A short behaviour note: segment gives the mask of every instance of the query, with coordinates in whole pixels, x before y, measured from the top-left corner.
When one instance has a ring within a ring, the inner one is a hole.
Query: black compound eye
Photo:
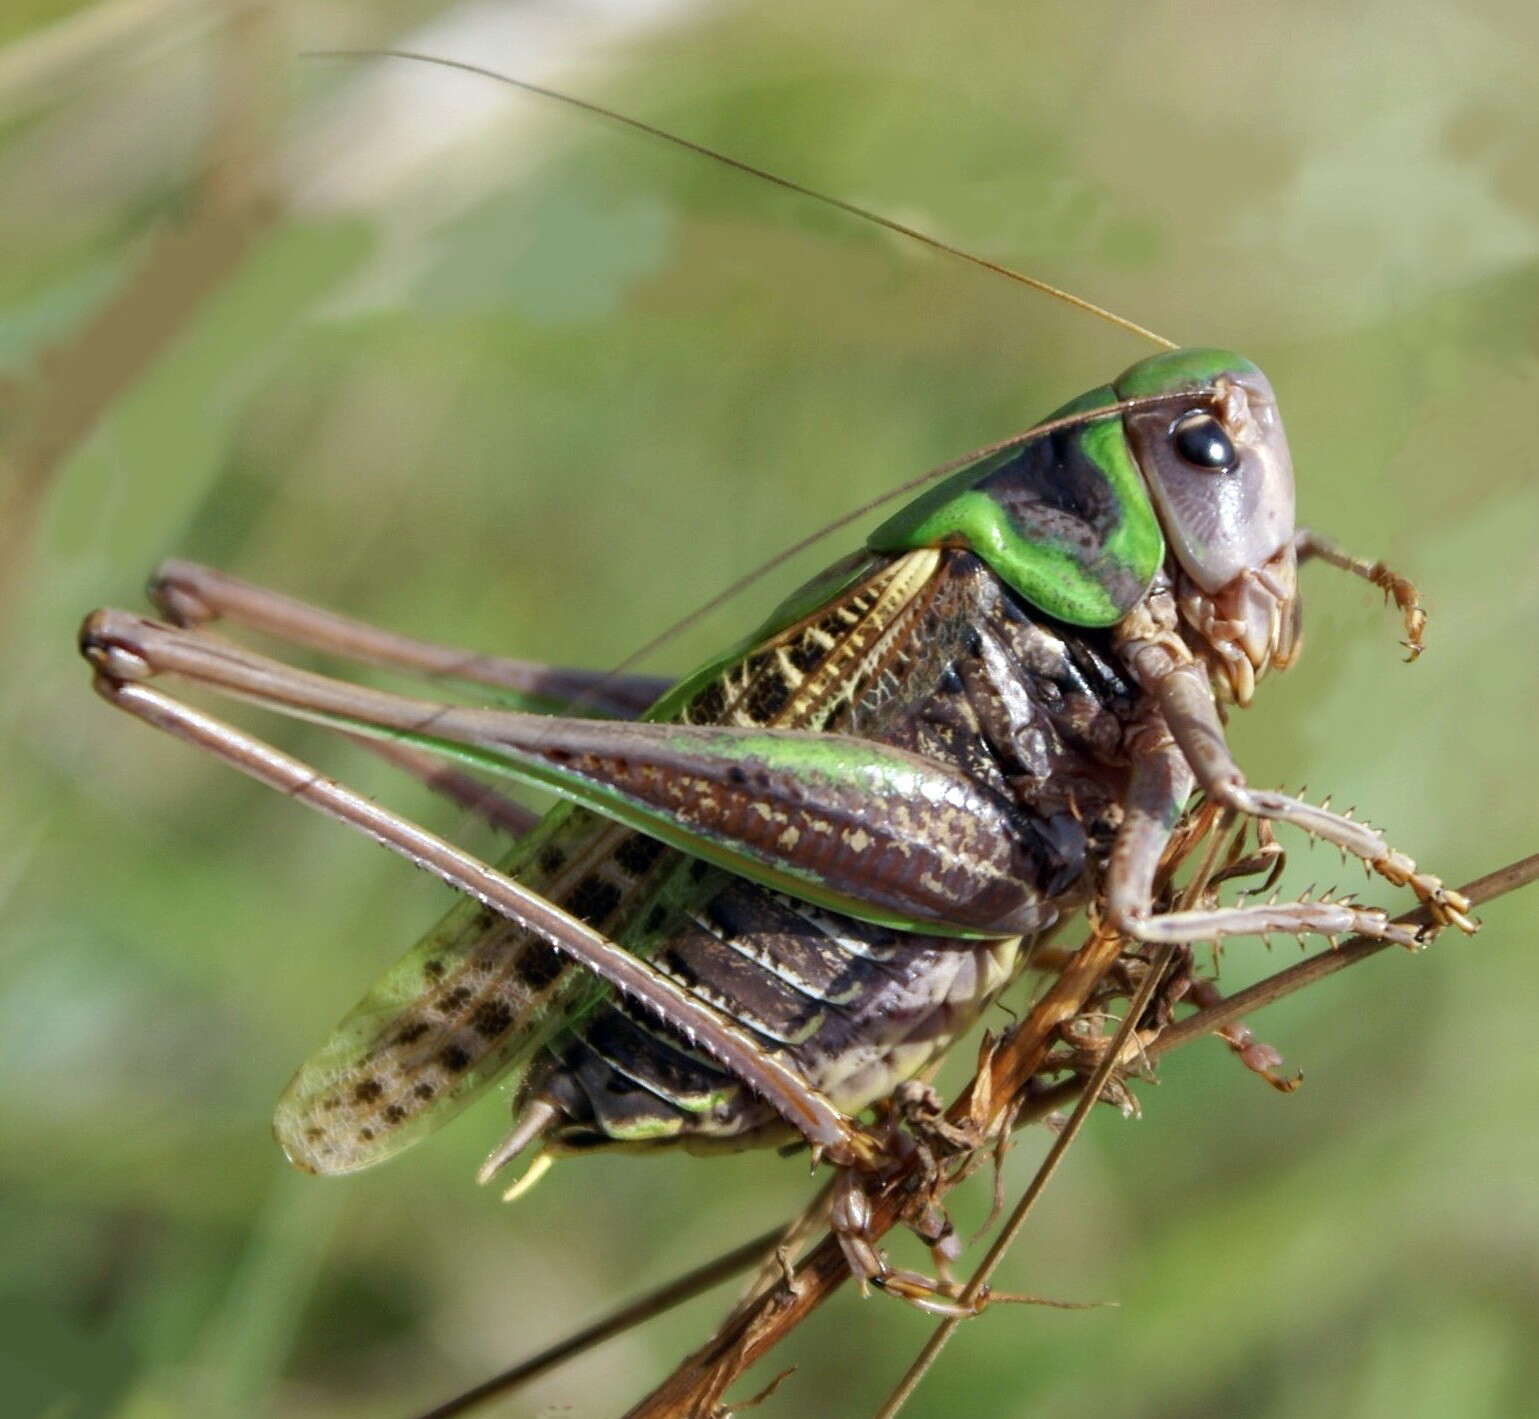
[[[1236,452],[1233,444],[1218,419],[1208,412],[1198,410],[1183,415],[1171,427],[1171,438],[1177,453],[1187,464],[1206,471],[1223,472],[1236,463]]]

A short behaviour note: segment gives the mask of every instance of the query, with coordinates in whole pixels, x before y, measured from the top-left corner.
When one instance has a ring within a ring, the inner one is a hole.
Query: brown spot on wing
[[[507,1005],[501,1001],[493,999],[482,1002],[473,1014],[471,1022],[477,1033],[488,1039],[496,1038],[502,1034],[513,1024],[514,1014]]]
[[[543,990],[560,976],[565,968],[564,958],[556,948],[544,942],[533,942],[528,945],[521,954],[516,968],[523,983],[536,991]]]
[[[566,910],[589,926],[597,928],[604,922],[620,903],[622,895],[620,888],[596,875],[591,874],[581,879],[565,903]]]
[[[665,850],[665,845],[656,839],[637,833],[626,838],[614,852],[615,862],[630,875],[639,877],[650,869]]]

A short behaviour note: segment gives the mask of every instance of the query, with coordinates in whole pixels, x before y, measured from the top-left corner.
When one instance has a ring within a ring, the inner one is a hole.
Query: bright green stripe
[[[1164,559],[1164,540],[1142,476],[1132,456],[1121,417],[1097,421],[1083,429],[1079,435],[1088,458],[1105,473],[1115,493],[1120,514],[1116,528],[1106,542],[1106,556],[1124,568],[1141,585],[1147,586]],[[1111,620],[1120,619],[1121,610]]]
[[[1195,387],[1209,384],[1223,374],[1260,374],[1259,368],[1248,360],[1231,351],[1214,348],[1192,347],[1152,356],[1130,367],[1113,383],[1117,396],[1126,399],[1178,391],[1187,386]]]

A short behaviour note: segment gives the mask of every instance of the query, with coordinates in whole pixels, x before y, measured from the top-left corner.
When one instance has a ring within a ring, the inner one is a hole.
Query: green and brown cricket
[[[165,623],[110,609],[89,616],[80,641],[106,699],[388,845],[459,889],[465,898],[366,995],[289,1084],[274,1117],[278,1141],[297,1168],[335,1175],[376,1164],[438,1126],[481,1090],[520,1066],[513,1130],[489,1157],[483,1179],[529,1149],[538,1161],[599,1148],[734,1148],[800,1139],[851,1177],[884,1166],[886,1142],[856,1119],[949,1049],[1054,924],[1087,905],[1132,942],[1180,944],[1270,932],[1368,935],[1417,946],[1424,936],[1344,899],[1157,910],[1155,871],[1195,791],[1241,818],[1288,824],[1337,847],[1429,907],[1433,925],[1474,930],[1466,902],[1359,821],[1249,783],[1225,744],[1225,706],[1248,706],[1261,676],[1290,666],[1300,651],[1299,564],[1315,558],[1373,581],[1399,605],[1414,658],[1425,621],[1411,583],[1296,526],[1290,457],[1272,387],[1257,366],[1226,350],[1181,348],[1166,347],[936,483],[788,600],[754,633],[678,683],[547,667],[410,641],[185,562],[162,566],[150,586]],[[146,682],[169,675],[373,740],[406,766],[524,831],[495,868]],[[566,716],[409,699],[285,667],[198,629],[221,617],[347,656],[578,707]],[[866,1244],[852,1193],[834,1212],[856,1272],[925,1304],[945,1299]],[[565,801],[530,825],[463,769],[549,789]]]

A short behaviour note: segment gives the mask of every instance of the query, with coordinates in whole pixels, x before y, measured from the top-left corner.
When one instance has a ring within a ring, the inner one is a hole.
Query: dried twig
[[[453,1419],[492,1399],[502,1397],[538,1377],[560,1366],[563,1362],[721,1283],[771,1254],[785,1232],[779,1226],[645,1294],[534,1355],[423,1414],[418,1419]]]
[[[1394,943],[1356,936],[1336,948],[1320,952],[1168,1027],[1144,1049],[1150,1062],[1198,1038],[1214,1034],[1223,1027],[1278,1000],[1381,952]],[[1539,880],[1539,852],[1515,861],[1459,888],[1475,907],[1485,904]],[[1034,1096],[1021,1109],[1016,1119],[1018,1126],[1037,1121],[1070,1103],[1081,1090],[1080,1081],[1072,1079]],[[1401,925],[1426,925],[1430,918],[1425,909],[1419,907],[1395,919]]]
[[[1061,1129],[1019,1201],[962,1293],[961,1302],[968,1303],[981,1299],[989,1281],[1038,1201],[1118,1066],[1178,953],[1175,944],[1166,944],[1155,953],[1129,1002],[1119,1027],[1084,1087],[1067,1124]],[[1179,910],[1196,906],[1208,890],[1233,815],[1230,810],[1217,810],[1205,805],[1193,815],[1186,834],[1177,843],[1165,866],[1166,876],[1206,834],[1206,846],[1196,873],[1180,895]],[[875,1419],[894,1419],[955,1332],[962,1318],[954,1315],[941,1322],[882,1407]],[[1240,854],[1247,830],[1244,825],[1235,836],[1229,856],[1231,864]]]
[[[627,1413],[624,1419],[709,1419],[720,1412],[724,1392],[751,1365],[764,1356],[850,1277],[838,1239],[828,1234],[801,1263],[787,1283],[736,1308],[714,1336]],[[1040,1068],[1057,1027],[1077,1014],[1116,955],[1115,937],[1111,946],[1095,932],[1011,1037],[991,1058],[947,1114],[955,1122],[969,1118],[974,1097],[983,1089],[993,1115],[1005,1110],[1015,1091]],[[1150,1060],[1383,949],[1387,943],[1355,937],[1336,949],[1321,953],[1168,1028],[1144,1048]],[[1539,879],[1539,853],[1469,883],[1460,889],[1477,906]],[[900,1179],[872,1201],[870,1236],[877,1238],[898,1222],[903,1201]],[[1086,1086],[1074,1078],[1031,1100],[1017,1121],[1039,1118],[1078,1095]],[[1402,924],[1426,924],[1419,908],[1396,919]]]

